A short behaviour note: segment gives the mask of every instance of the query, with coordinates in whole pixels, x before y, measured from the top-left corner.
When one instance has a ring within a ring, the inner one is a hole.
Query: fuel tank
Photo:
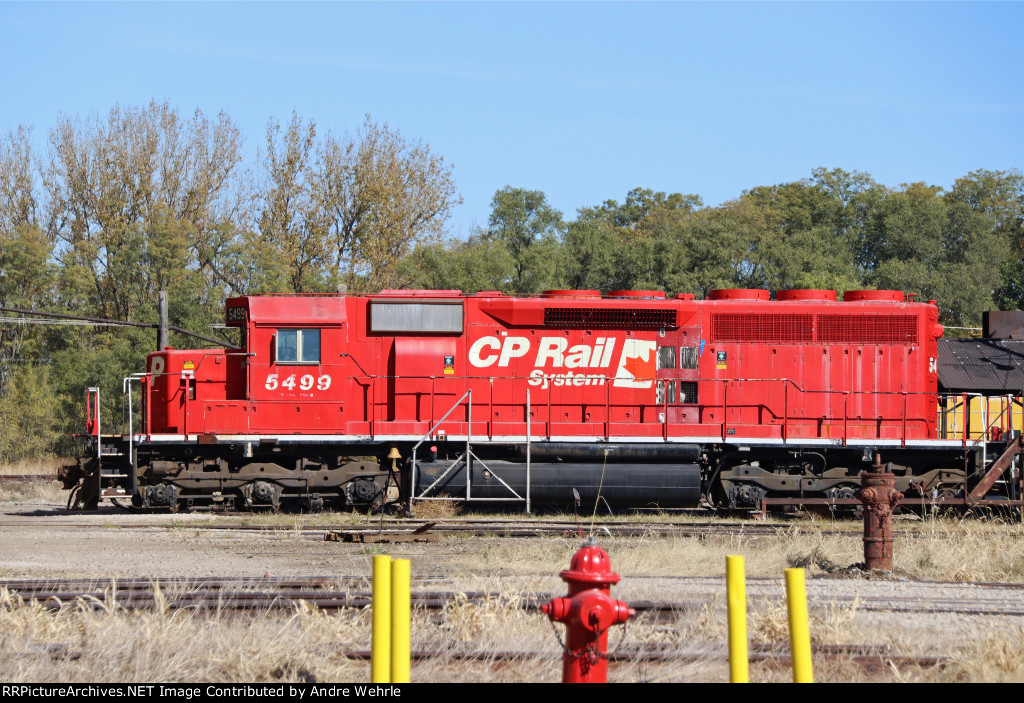
[[[584,510],[592,510],[599,495],[612,506],[679,508],[696,506],[700,498],[700,468],[698,464],[682,463],[630,464],[626,463],[580,462],[549,463],[530,461],[530,496],[532,504],[571,508],[574,501],[573,488],[578,492]],[[509,488],[524,499],[526,495],[526,463],[501,460],[481,460],[473,458],[472,463],[470,501],[514,497]],[[419,496],[433,485],[427,497],[466,497],[466,468],[463,462],[445,474],[449,462],[419,463],[415,495]]]
[[[625,443],[605,444],[599,443],[541,442],[530,445],[531,461],[577,461],[603,463],[605,460],[610,463],[637,462],[694,462],[700,457],[700,446],[695,444]],[[526,445],[519,445],[515,447],[521,461],[526,461]]]

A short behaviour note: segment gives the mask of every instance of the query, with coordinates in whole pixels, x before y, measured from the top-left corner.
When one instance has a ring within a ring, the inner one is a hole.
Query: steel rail
[[[795,530],[790,527],[749,525],[739,526],[703,525],[597,524],[593,530],[583,530],[599,537],[720,537],[738,536],[761,537],[791,537],[803,535],[840,536],[858,537],[863,533],[860,529],[840,530]],[[153,522],[116,524],[98,523],[93,526],[114,527],[120,530],[186,529],[200,531],[225,531],[287,535],[300,535],[307,538],[324,539],[326,534],[345,533],[402,537],[421,525],[423,521],[404,525],[392,523],[351,525],[301,525],[295,526],[223,525]],[[486,538],[579,537],[575,523],[545,525],[524,523],[501,525],[437,525],[430,528],[429,533],[471,536]],[[69,523],[43,522],[31,522],[32,527],[69,527]],[[909,531],[894,531],[895,535],[912,537],[917,533]],[[25,523],[6,523],[0,518],[0,525]]]
[[[55,482],[59,480],[55,474],[10,474],[8,475],[0,475],[0,483],[32,483]]]
[[[815,660],[844,661],[851,662],[867,670],[888,670],[891,664],[900,667],[915,666],[926,668],[948,666],[956,661],[953,657],[935,656],[893,655],[886,648],[872,645],[837,645],[811,644]],[[705,651],[699,652],[640,646],[636,647],[621,647],[605,656],[611,664],[633,663],[666,663],[685,664],[728,661],[727,654]],[[442,659],[461,661],[496,662],[512,662],[533,659],[550,659],[559,655],[557,651],[531,651],[527,652],[501,651],[490,652],[439,650],[413,650],[410,655],[413,661],[428,661]],[[748,654],[749,662],[776,666],[780,670],[792,666],[788,650],[781,650],[775,647],[753,643]],[[343,653],[347,659],[370,660],[370,650],[357,650]]]
[[[367,577],[347,577],[348,582],[357,581],[362,588],[356,591],[344,588],[340,579],[281,579],[274,590],[237,590],[247,581],[207,580],[205,588],[187,580],[143,583],[140,578],[123,587],[112,581],[109,587],[77,588],[81,582],[53,580],[43,583],[5,581],[0,584],[13,597],[54,611],[69,606],[92,608],[96,610],[185,609],[204,611],[266,611],[295,608],[300,602],[325,610],[358,609],[369,607],[372,601]],[[970,599],[874,595],[838,596],[833,593],[816,594],[812,592],[807,596],[813,608],[847,604],[855,612],[940,614],[967,616],[1024,617],[1024,609],[1015,598],[976,598]],[[456,607],[499,603],[509,608],[536,610],[557,594],[537,594],[513,599],[499,592],[433,591],[415,591],[410,595],[414,607],[429,612],[440,612]],[[653,622],[673,622],[692,613],[695,607],[713,606],[719,600],[713,592],[688,597],[685,602],[630,600],[630,607]],[[771,596],[761,593],[763,603],[776,604],[784,602],[783,594]],[[270,580],[252,579],[248,584],[265,587]],[[1022,585],[1013,583],[1008,587],[1016,592]],[[422,584],[424,579],[414,579],[414,583]]]

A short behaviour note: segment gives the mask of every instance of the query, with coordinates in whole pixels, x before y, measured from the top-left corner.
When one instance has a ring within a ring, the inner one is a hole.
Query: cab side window
[[[320,329],[278,329],[276,337],[276,360],[278,364],[319,364],[321,352],[320,345]]]

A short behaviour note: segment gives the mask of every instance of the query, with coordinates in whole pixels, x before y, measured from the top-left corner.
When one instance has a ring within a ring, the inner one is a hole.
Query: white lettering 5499
[[[311,374],[305,374],[301,376],[294,374],[289,375],[282,379],[279,379],[279,373],[268,374],[265,383],[265,388],[272,391],[278,389],[279,386],[285,389],[294,390],[297,384],[302,391],[311,391],[315,385],[317,390],[324,391],[330,388],[332,380],[330,375],[322,375],[316,378]]]

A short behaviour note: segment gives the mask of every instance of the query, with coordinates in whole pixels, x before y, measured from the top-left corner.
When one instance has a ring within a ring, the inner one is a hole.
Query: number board
[[[226,322],[244,322],[246,319],[246,315],[247,311],[245,307],[239,306],[231,307],[226,308]]]

